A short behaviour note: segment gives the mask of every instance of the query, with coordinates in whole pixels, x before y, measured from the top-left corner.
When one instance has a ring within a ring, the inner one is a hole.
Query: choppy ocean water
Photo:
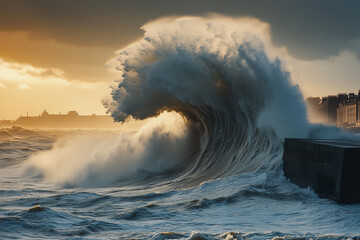
[[[260,169],[250,172],[209,180],[195,186],[187,187],[169,187],[166,181],[144,180],[136,182],[122,182],[102,187],[69,187],[45,181],[42,177],[24,174],[23,162],[31,156],[50,149],[58,138],[80,134],[76,131],[58,130],[29,130],[15,127],[1,130],[0,143],[0,239],[277,239],[360,239],[360,204],[341,205],[326,199],[320,199],[308,189],[301,189],[287,181],[279,171],[264,171]],[[104,134],[94,130],[91,134]]]

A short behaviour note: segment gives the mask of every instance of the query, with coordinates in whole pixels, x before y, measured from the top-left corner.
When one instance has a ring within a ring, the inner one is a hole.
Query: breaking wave
[[[274,49],[271,45],[268,25],[255,19],[246,18],[234,19],[218,16],[205,18],[191,17],[161,19],[142,26],[145,34],[143,39],[116,53],[117,57],[108,64],[121,74],[112,89],[112,98],[103,102],[115,120],[123,122],[130,117],[139,120],[153,118],[136,132],[125,132],[102,137],[82,137],[60,142],[50,151],[32,157],[27,164],[33,169],[54,182],[84,186],[101,186],[131,179],[153,178],[155,182],[166,180],[167,184],[185,187],[194,186],[206,181],[237,174],[253,172],[260,169],[264,171],[279,171],[281,163],[282,145],[284,137],[318,137],[324,132],[330,132],[329,137],[340,136],[338,128],[327,129],[309,124],[302,95],[298,86],[292,84],[291,74],[284,68],[281,60],[274,56]]]

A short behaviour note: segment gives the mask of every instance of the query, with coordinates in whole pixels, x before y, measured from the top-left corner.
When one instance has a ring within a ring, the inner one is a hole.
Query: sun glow
[[[0,106],[1,118],[14,119],[27,112],[31,114],[36,115],[46,109],[52,112],[65,112],[69,110],[77,110],[81,113],[86,114],[96,113],[97,114],[103,114],[106,112],[101,103],[101,99],[105,96],[109,94],[109,90],[108,83],[104,82],[82,82],[78,80],[70,80],[66,78],[63,70],[58,68],[43,68],[27,64],[7,61],[4,59],[0,58]]]

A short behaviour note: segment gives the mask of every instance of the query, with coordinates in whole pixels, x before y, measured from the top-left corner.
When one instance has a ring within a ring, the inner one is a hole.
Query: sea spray
[[[107,186],[127,180],[132,185],[147,178],[148,183],[159,183],[172,189],[193,187],[207,181],[234,175],[258,172],[281,177],[282,142],[285,137],[339,138],[347,136],[338,129],[319,125],[313,125],[308,122],[303,97],[298,86],[293,84],[290,73],[286,70],[270,42],[268,25],[256,19],[246,18],[237,19],[217,16],[207,18],[191,17],[161,19],[144,25],[144,38],[117,52],[117,57],[107,64],[115,68],[121,75],[112,87],[112,98],[103,102],[114,119],[123,123],[128,117],[140,120],[154,118],[135,133],[124,132],[104,137],[80,137],[57,143],[51,151],[44,152],[30,158],[26,165],[28,169],[37,172],[48,180],[69,186]]]
[[[254,129],[257,122],[259,126],[273,128],[279,137],[306,137],[309,128],[303,98],[298,87],[291,84],[291,76],[282,66],[278,58],[268,58],[273,49],[269,41],[267,24],[254,19],[234,19],[216,16],[208,18],[188,17],[173,19],[166,18],[147,24],[141,28],[145,31],[144,39],[122,50],[117,52],[118,56],[112,64],[122,74],[119,85],[112,90],[113,101],[105,103],[115,120],[123,121],[129,116],[139,119],[155,116],[164,110],[170,110],[177,111],[184,115],[192,115],[192,107],[207,107],[227,117],[238,117],[242,114]]]
[[[30,157],[26,164],[27,173],[43,176],[48,181],[67,186],[89,186],[96,187],[105,186],[123,180],[131,178],[141,179],[145,176],[155,174],[163,173],[176,166],[183,160],[188,158],[196,148],[196,143],[191,139],[198,139],[190,135],[194,133],[187,131],[192,128],[187,126],[187,124],[180,115],[173,113],[165,113],[161,114],[158,118],[150,120],[136,131],[113,132],[104,134],[80,134],[66,138],[60,138],[54,145],[52,149]]]

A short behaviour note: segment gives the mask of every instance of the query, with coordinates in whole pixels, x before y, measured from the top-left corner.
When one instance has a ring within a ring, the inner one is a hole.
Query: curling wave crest
[[[112,88],[111,98],[103,101],[114,120],[123,122],[130,118],[138,120],[153,118],[136,132],[125,132],[104,137],[72,139],[59,143],[51,150],[32,157],[28,162],[30,168],[54,182],[79,186],[104,186],[126,180],[139,181],[145,178],[157,183],[164,182],[169,186],[185,188],[198,185],[203,182],[237,174],[257,171],[268,172],[280,172],[282,149],[282,142],[285,137],[342,137],[340,131],[336,128],[312,125],[308,123],[303,97],[298,87],[292,83],[291,75],[284,67],[281,60],[275,56],[275,48],[271,45],[268,24],[249,18],[235,19],[217,16],[207,18],[191,17],[161,19],[144,25],[144,38],[117,52],[117,57],[107,64],[121,74]]]

